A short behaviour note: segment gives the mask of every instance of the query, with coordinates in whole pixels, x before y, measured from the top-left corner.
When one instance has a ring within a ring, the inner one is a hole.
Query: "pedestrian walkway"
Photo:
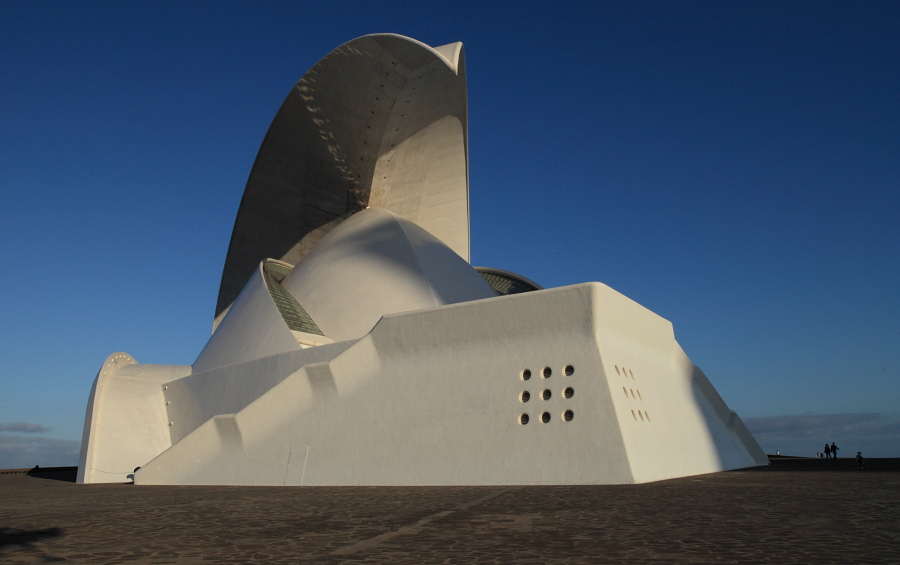
[[[127,563],[511,563],[896,563],[900,547],[900,460],[867,459],[867,471],[855,472],[853,459],[827,460],[774,458],[769,468],[718,473],[641,485],[593,486],[407,487],[195,487],[73,484],[71,472],[0,475],[0,563]]]

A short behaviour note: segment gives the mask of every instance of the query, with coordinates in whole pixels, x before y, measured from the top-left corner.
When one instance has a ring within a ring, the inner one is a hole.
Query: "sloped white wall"
[[[272,298],[264,281],[261,262],[253,275],[219,326],[198,356],[193,365],[194,372],[201,372],[217,367],[246,361],[302,348],[289,329]]]
[[[311,350],[275,356],[297,368],[242,409],[209,419],[138,472],[136,482],[144,484],[288,484],[321,485],[586,484],[642,482],[760,464],[756,446],[698,404],[692,377],[668,322],[604,285],[591,283],[385,316],[372,332],[326,361],[304,358]],[[228,367],[228,371],[253,373],[249,365]],[[729,437],[724,457],[716,438]],[[529,423],[521,425],[521,414],[529,415]],[[522,393],[528,391],[531,400],[522,403]],[[523,381],[526,368],[532,377]],[[563,417],[571,409],[571,422]]]

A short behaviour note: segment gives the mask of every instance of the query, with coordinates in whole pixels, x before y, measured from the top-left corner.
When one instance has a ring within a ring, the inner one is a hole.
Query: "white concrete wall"
[[[125,482],[130,479],[135,467],[143,465],[171,446],[170,436],[162,387],[165,383],[185,376],[190,373],[190,366],[154,365],[140,365],[126,353],[114,353],[107,358],[97,375],[88,402],[77,481],[83,483]]]
[[[761,464],[754,441],[751,445],[697,403],[692,369],[686,373],[669,323],[602,284],[592,283],[386,316],[370,334],[326,361],[303,357],[319,348],[277,356],[291,373],[241,409],[209,419],[139,471],[135,482],[187,484],[419,485],[432,484],[571,484],[640,482]],[[716,437],[730,437],[727,456],[721,457]],[[227,371],[257,373],[249,365],[229,367]],[[531,417],[528,425],[519,424],[523,412]],[[562,415],[572,409],[575,418],[567,422]],[[532,399],[521,403],[521,392],[528,391]],[[525,368],[533,374],[527,382],[521,379]],[[544,411],[551,415],[548,424],[540,421]],[[551,391],[549,400],[540,399],[543,390]],[[571,398],[564,397],[567,387],[575,391]],[[548,379],[541,375],[546,367],[552,372]]]
[[[171,423],[170,430],[173,443],[178,442],[216,414],[236,413],[271,389],[305,363],[314,363],[329,360],[350,346],[354,342],[343,342],[337,344],[321,346],[268,356],[241,363],[232,364],[194,373],[189,376],[166,383],[163,393],[165,397],[168,418]]]

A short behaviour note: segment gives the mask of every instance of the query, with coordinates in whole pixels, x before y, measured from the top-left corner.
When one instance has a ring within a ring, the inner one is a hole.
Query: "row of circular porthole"
[[[531,399],[531,395],[529,391],[525,390],[520,393],[519,398],[520,402],[527,403]],[[541,391],[540,398],[545,401],[549,400],[552,396],[552,393],[550,389],[545,389]],[[574,390],[572,387],[568,387],[563,390],[563,394],[564,398],[569,399],[574,396]]]
[[[541,370],[540,374],[542,378],[547,379],[551,377],[553,373],[552,369],[548,365]],[[520,374],[521,380],[526,381],[530,380],[532,376],[532,371],[529,369],[524,369]],[[574,374],[575,370],[573,365],[566,365],[562,371],[564,376],[571,376]]]
[[[566,422],[571,422],[574,418],[574,413],[571,409],[567,409],[560,414],[561,419]],[[530,420],[528,413],[521,413],[518,418],[518,423],[523,426],[528,424]],[[550,412],[543,412],[540,416],[540,421],[545,424],[550,422],[552,418]]]

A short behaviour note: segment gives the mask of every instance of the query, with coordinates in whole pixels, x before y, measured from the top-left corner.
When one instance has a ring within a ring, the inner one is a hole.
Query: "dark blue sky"
[[[466,50],[469,91],[470,176],[473,264],[512,269],[548,287],[599,280],[672,321],[679,342],[731,406],[755,429],[764,449],[813,454],[826,439],[871,456],[900,456],[900,28],[900,4],[893,2],[735,2],[519,3],[494,8],[477,3],[235,3],[7,2],[0,4],[0,408],[0,467],[74,463],[90,384],[108,353],[124,350],[145,363],[191,364],[208,337],[225,251],[246,178],[268,125],[293,84],[320,58],[345,41],[371,32],[396,32],[435,46],[462,40]]]

